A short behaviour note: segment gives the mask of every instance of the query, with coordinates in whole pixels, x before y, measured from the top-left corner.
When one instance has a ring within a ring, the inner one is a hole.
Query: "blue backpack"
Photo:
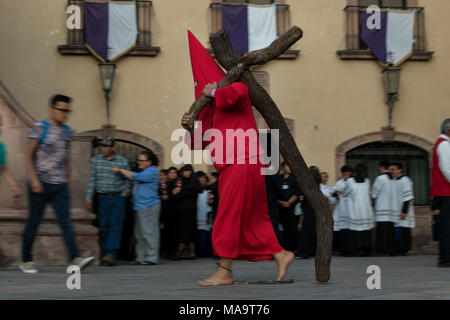
[[[41,121],[41,122],[43,125],[43,132],[41,137],[39,141],[39,144],[42,144],[47,136],[50,127],[50,123],[46,120]],[[63,129],[64,128],[66,135],[67,140],[70,141],[71,139],[71,130],[69,126],[65,124],[62,124]]]

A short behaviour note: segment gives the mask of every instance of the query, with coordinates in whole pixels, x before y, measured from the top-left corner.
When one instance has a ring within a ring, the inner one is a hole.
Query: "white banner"
[[[108,25],[109,23],[108,38],[108,60],[113,61],[119,58],[135,47],[138,33],[137,26],[136,5],[133,1],[132,3],[125,3],[121,4],[115,3],[109,3],[109,18]]]
[[[415,41],[414,36],[414,31],[415,11],[406,13],[394,12],[389,11],[387,17],[387,31],[386,40],[387,62],[392,62],[395,66],[399,65],[412,55],[413,51],[413,46]]]
[[[249,51],[253,51],[261,49],[266,47],[270,45],[273,41],[277,39],[276,14],[276,7],[275,5],[263,7],[259,6],[254,6],[248,5],[248,33]]]

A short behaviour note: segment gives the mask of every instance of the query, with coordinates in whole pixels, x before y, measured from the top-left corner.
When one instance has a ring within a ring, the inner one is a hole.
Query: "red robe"
[[[263,150],[259,145],[259,139],[254,140],[246,139],[245,148],[237,145],[235,140],[234,156],[230,158],[230,152],[226,153],[222,164],[218,164],[218,158],[211,154],[216,168],[219,172],[219,203],[218,210],[213,226],[212,237],[213,247],[216,255],[220,257],[255,261],[273,259],[272,255],[283,250],[278,241],[269,216],[266,195],[265,178],[261,173],[263,165],[259,163],[255,164],[250,159],[257,157]],[[215,91],[215,102],[206,107],[200,115],[198,121],[202,121],[202,132],[212,128],[219,130],[223,137],[223,150],[226,150],[226,135],[227,129],[248,131],[254,130],[257,134],[257,128],[247,88],[243,83],[237,82]],[[203,142],[202,147],[206,147],[210,142]],[[228,163],[233,159],[233,164]],[[238,165],[238,162],[246,162]],[[199,139],[200,133],[195,140]]]

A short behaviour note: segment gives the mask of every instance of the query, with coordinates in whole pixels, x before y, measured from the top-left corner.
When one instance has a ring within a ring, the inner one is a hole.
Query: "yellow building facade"
[[[279,59],[253,69],[257,78],[269,92],[287,121],[306,163],[330,173],[331,183],[339,179],[339,168],[346,163],[353,165],[362,161],[368,163],[371,179],[377,174],[377,162],[382,159],[401,161],[414,182],[417,208],[417,227],[414,232],[415,247],[425,248],[431,241],[431,219],[425,206],[429,204],[429,174],[431,151],[442,121],[450,116],[450,40],[450,2],[445,0],[277,0],[277,27],[279,35],[293,25],[299,26],[304,32],[303,38]],[[9,161],[12,172],[22,188],[26,188],[24,153],[27,129],[33,122],[48,117],[48,99],[57,92],[74,97],[69,125],[77,132],[72,155],[77,165],[72,171],[72,207],[82,208],[88,172],[88,161],[94,150],[89,143],[93,137],[108,133],[105,102],[99,73],[98,62],[83,46],[83,30],[68,31],[66,23],[70,13],[65,12],[70,5],[83,6],[82,0],[18,0],[0,2],[0,139],[9,147]],[[153,150],[162,159],[161,168],[172,166],[171,151],[178,142],[170,140],[173,131],[180,128],[180,119],[194,101],[194,90],[186,30],[191,30],[206,47],[210,48],[209,35],[221,28],[220,9],[223,2],[216,0],[138,0],[139,45],[118,61],[111,100],[111,122],[115,127],[114,135],[124,143]],[[381,79],[381,66],[359,40],[360,5],[368,4],[415,9],[416,15],[414,55],[402,65],[399,87],[400,98],[393,111],[393,130],[383,130],[388,124],[388,108],[384,102],[385,94]],[[11,245],[10,254],[19,256],[21,225],[26,219],[26,197],[13,201],[6,191],[0,193],[0,208],[17,208],[17,210],[2,209],[0,240]],[[96,242],[97,230],[89,225],[93,217],[77,208],[73,213],[78,239],[88,249]],[[50,225],[41,231],[42,246],[63,247],[58,231]],[[125,145],[119,149],[131,157],[135,151]],[[224,2],[272,3],[268,0],[229,1]],[[56,254],[42,259],[60,261]],[[196,165],[197,169],[210,170],[207,165]],[[7,190],[4,181],[0,181],[0,190]],[[264,127],[264,121],[257,119],[258,124]]]
[[[361,4],[356,0],[285,0],[277,4],[283,8],[284,30],[290,25],[297,25],[304,31],[304,37],[290,49],[299,51],[298,56],[273,61],[253,71],[265,71],[265,81],[272,97],[285,117],[292,120],[291,126],[294,137],[308,165],[314,165],[330,173],[332,183],[339,175],[339,169],[347,160],[346,153],[365,144],[387,139],[381,128],[387,125],[388,115],[380,73],[382,69],[367,50],[356,50],[354,44],[355,32],[351,6]],[[203,0],[154,0],[145,1],[149,7],[147,24],[151,32],[151,46],[158,49],[153,56],[126,56],[118,61],[111,103],[111,122],[118,129],[147,138],[160,145],[164,168],[171,165],[170,153],[176,143],[170,140],[172,132],[180,126],[180,118],[194,100],[193,85],[186,30],[191,30],[206,47],[210,47],[208,39],[211,32],[220,27],[220,21],[213,15],[222,2]],[[74,98],[73,113],[68,124],[78,133],[99,130],[106,122],[106,109],[99,75],[98,62],[93,56],[72,54],[60,49],[69,42],[66,21],[69,15],[65,9],[71,4],[82,4],[82,1],[52,0],[16,1],[2,1],[0,15],[2,48],[0,52],[0,80],[23,108],[36,120],[47,117],[48,98],[55,93],[64,93]],[[406,143],[428,152],[438,134],[441,121],[450,116],[448,81],[450,74],[450,30],[450,21],[446,18],[450,11],[450,3],[445,0],[409,0],[401,2],[408,7],[421,7],[423,31],[420,35],[424,47],[401,67],[400,98],[393,111],[393,125],[396,133],[390,140]]]

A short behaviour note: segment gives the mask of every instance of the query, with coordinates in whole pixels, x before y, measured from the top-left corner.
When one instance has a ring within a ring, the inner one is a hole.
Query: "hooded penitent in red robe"
[[[203,109],[197,121],[202,121],[202,130],[195,135],[193,141],[186,141],[193,147],[205,148],[209,143],[199,141],[208,129],[214,129],[222,134],[223,141],[217,140],[213,138],[210,147],[214,144],[223,148],[223,156],[216,149],[211,152],[212,159],[219,174],[219,203],[218,210],[213,226],[212,237],[213,247],[216,255],[220,257],[255,261],[272,259],[272,255],[283,250],[277,239],[269,217],[266,195],[265,179],[261,172],[263,165],[259,163],[258,156],[263,151],[259,144],[256,124],[247,87],[243,83],[237,82],[226,87],[216,89],[214,101]],[[220,82],[226,75],[192,33],[188,33],[192,67],[194,78],[196,99],[200,98],[203,88],[209,83]],[[254,133],[253,140],[246,138],[244,144],[239,144],[236,138],[229,136],[228,139],[234,139],[234,148],[227,150],[227,130]]]

